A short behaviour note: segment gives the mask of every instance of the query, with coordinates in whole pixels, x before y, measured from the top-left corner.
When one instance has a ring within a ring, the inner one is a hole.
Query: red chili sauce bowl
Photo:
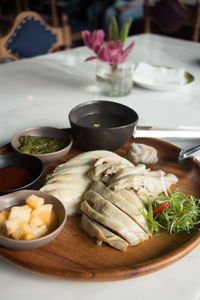
[[[9,193],[24,189],[29,189],[33,187],[37,183],[41,177],[43,173],[43,169],[44,169],[42,161],[38,158],[29,155],[16,153],[9,153],[0,155],[0,195],[8,194]]]

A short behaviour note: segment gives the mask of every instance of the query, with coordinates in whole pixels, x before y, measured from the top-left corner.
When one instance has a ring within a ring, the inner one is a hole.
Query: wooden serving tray
[[[98,246],[93,238],[89,237],[82,229],[80,225],[80,216],[72,216],[68,218],[64,229],[58,237],[47,245],[38,249],[26,251],[12,251],[0,246],[0,257],[17,266],[33,272],[54,276],[67,279],[94,281],[107,281],[123,279],[139,276],[152,272],[165,267],[173,263],[190,252],[200,243],[200,232],[195,230],[189,234],[181,234],[177,235],[163,234],[151,238],[136,246],[129,247],[125,252],[118,251],[105,244]],[[179,179],[177,186],[184,192],[192,195],[196,197],[200,197],[200,170],[198,165],[191,160],[181,166],[177,161],[180,150],[179,148],[164,141],[156,139],[133,139],[137,143],[143,143],[154,146],[158,151],[159,159],[157,164],[150,166],[153,170],[161,169],[167,172],[174,173]],[[42,186],[45,175],[53,170],[56,165],[64,162],[80,153],[78,149],[73,148],[62,160],[45,165],[45,174],[39,185]],[[121,156],[125,156],[128,143],[116,152]],[[0,149],[0,153],[6,153],[11,151],[10,144]],[[129,143],[134,142],[132,139]]]

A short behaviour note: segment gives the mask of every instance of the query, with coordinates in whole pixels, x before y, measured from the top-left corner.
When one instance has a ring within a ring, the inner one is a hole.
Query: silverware
[[[167,128],[160,128],[149,126],[137,126],[134,135],[134,137],[139,138],[143,137],[152,138],[179,138],[196,139],[200,139],[200,127],[188,127],[171,129]]]
[[[191,148],[187,149],[183,150],[185,149],[181,150],[181,152],[179,154],[178,160],[179,162],[183,162],[184,161],[192,156],[195,156],[197,159],[200,158],[200,145],[198,145]]]

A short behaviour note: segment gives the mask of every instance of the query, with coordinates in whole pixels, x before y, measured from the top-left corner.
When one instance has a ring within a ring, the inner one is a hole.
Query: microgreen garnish
[[[192,196],[188,196],[176,189],[172,191],[169,191],[168,195],[162,195],[158,196],[151,204],[150,198],[146,196],[148,201],[149,208],[148,209],[148,213],[146,216],[150,229],[150,233],[157,232],[161,229],[170,232],[171,234],[175,234],[180,233],[185,231],[188,233],[198,224],[200,223],[200,199],[195,198]]]
[[[151,202],[150,198],[146,195],[145,195],[148,201],[148,213],[145,213],[143,210],[142,213],[147,220],[149,227],[150,234],[152,237],[153,233],[161,231],[160,230],[160,228],[162,228],[158,222],[154,220],[153,211],[152,203]]]

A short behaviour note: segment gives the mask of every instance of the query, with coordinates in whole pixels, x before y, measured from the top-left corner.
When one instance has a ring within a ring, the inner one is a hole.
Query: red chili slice
[[[156,208],[154,209],[153,213],[156,214],[157,214],[163,211],[166,207],[170,205],[170,201],[168,201],[166,202],[161,204]]]

